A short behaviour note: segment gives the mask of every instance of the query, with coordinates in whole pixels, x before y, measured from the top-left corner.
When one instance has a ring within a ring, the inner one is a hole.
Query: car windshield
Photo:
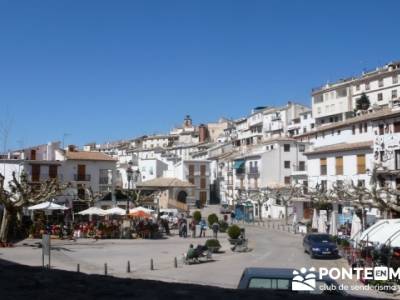
[[[326,234],[320,234],[316,235],[312,235],[310,236],[310,240],[314,242],[325,243],[331,242],[333,241],[331,236]]]

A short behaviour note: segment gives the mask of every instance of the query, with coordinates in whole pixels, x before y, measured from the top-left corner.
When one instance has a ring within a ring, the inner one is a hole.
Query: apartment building
[[[392,102],[399,100],[400,92],[400,62],[393,62],[371,71],[364,72],[359,76],[340,80],[336,82],[312,89],[312,112],[318,126],[323,124],[343,121],[354,116],[354,111],[356,107],[356,101],[363,93],[367,95],[370,101],[371,107],[389,107]]]

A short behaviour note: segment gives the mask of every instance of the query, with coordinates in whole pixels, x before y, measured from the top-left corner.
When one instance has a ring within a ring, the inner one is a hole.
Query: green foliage
[[[215,223],[218,223],[218,219],[217,215],[213,213],[214,214],[211,214],[209,215],[207,221],[208,219],[208,223],[210,227]]]
[[[222,220],[221,220],[218,222],[220,226],[219,231],[223,233],[225,233],[227,230],[229,226],[229,225],[226,221]]]
[[[233,225],[228,228],[228,234],[231,239],[236,239],[240,236],[241,232],[240,227],[236,225]]]
[[[219,249],[221,247],[220,242],[216,239],[208,239],[205,244],[205,246],[207,246],[209,248],[217,248]]]
[[[196,221],[197,225],[200,221],[202,217],[201,212],[199,211],[195,211],[193,214],[193,219]]]
[[[368,97],[364,92],[356,101],[356,110],[367,110],[370,106],[370,101]]]

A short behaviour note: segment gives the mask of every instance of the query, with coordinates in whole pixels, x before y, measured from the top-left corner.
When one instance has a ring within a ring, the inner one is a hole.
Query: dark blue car
[[[316,258],[331,257],[335,258],[338,257],[338,249],[336,244],[331,235],[327,234],[314,233],[310,233],[305,236],[303,240],[303,245],[305,253],[309,253],[312,258]]]

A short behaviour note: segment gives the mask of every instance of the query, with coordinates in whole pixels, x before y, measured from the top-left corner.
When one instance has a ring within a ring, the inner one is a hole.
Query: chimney
[[[75,152],[76,150],[76,146],[74,145],[68,145],[68,151],[71,152]]]

